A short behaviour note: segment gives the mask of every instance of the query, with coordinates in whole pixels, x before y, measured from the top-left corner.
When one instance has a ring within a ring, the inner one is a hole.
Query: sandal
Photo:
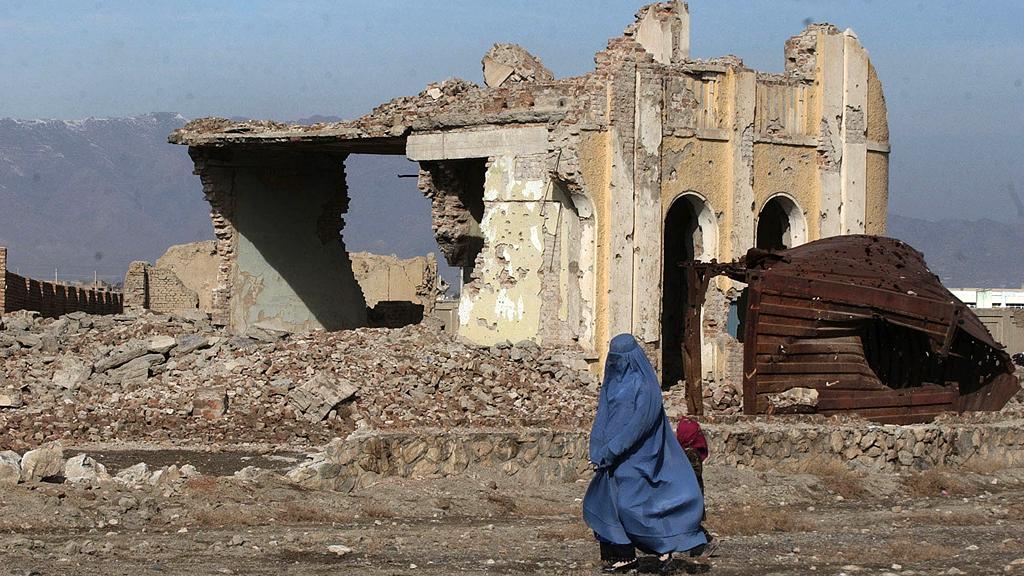
[[[669,553],[658,557],[659,566],[657,572],[660,574],[670,574],[674,572],[673,559],[672,553]]]
[[[634,558],[631,560],[626,560],[610,563],[606,565],[602,568],[602,572],[606,574],[626,574],[635,572],[639,565],[639,559]]]

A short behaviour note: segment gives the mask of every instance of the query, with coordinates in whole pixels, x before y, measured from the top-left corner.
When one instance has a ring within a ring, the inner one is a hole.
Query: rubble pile
[[[291,335],[255,328],[243,335],[231,335],[213,326],[203,313],[176,317],[147,313],[101,316],[73,313],[56,320],[39,318],[32,313],[12,313],[0,319],[0,446],[17,450],[60,439],[81,442],[120,440],[179,440],[189,442],[293,442],[317,444],[359,428],[374,430],[467,427],[489,428],[546,427],[575,429],[590,423],[599,385],[578,353],[564,350],[543,350],[529,341],[479,349],[452,341],[430,322],[394,330],[374,329]]]

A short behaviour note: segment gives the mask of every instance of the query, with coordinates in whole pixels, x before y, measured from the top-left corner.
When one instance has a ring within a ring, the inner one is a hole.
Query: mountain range
[[[91,279],[94,272],[102,279],[119,281],[131,260],[155,261],[169,245],[213,238],[208,209],[185,148],[166,143],[167,135],[188,120],[174,113],[155,113],[132,117],[73,121],[0,119],[0,245],[9,247],[9,268],[29,276],[67,280]],[[349,250],[392,253],[404,258],[439,251],[431,233],[429,202],[416,189],[416,179],[398,177],[417,174],[416,164],[395,156],[352,156],[345,162],[351,201],[343,233]],[[952,219],[936,222],[890,214],[888,233],[923,251],[932,270],[950,287],[1019,287],[1024,285],[1024,223],[1013,224],[992,220],[969,221]],[[456,271],[445,268],[444,276],[456,283]],[[330,121],[334,117],[320,116],[302,121]]]

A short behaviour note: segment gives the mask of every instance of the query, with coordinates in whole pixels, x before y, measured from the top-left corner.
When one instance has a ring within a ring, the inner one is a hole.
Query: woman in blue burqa
[[[675,437],[663,407],[660,384],[651,364],[633,336],[629,334],[621,334],[611,339],[597,411],[590,438],[590,458],[596,472],[584,498],[583,516],[600,543],[605,572],[622,573],[632,571],[639,565],[635,550],[658,555],[662,569],[668,570],[673,552],[698,553],[707,542],[701,527],[703,499],[695,474]]]

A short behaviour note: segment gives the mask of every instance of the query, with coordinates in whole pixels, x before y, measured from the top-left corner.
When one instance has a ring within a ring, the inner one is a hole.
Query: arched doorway
[[[778,250],[791,248],[806,243],[806,225],[802,210],[790,196],[783,194],[777,194],[769,199],[762,208],[757,219],[755,247],[763,249]]]
[[[717,223],[713,212],[699,195],[690,191],[676,198],[666,214],[664,223],[661,330],[662,348],[661,368],[663,385],[667,387],[675,385],[685,379],[687,351],[683,348],[687,322],[700,322],[699,310],[695,316],[690,309],[688,270],[681,263],[697,261],[709,261],[717,256]],[[690,358],[694,354],[700,355],[700,350],[690,350]]]

